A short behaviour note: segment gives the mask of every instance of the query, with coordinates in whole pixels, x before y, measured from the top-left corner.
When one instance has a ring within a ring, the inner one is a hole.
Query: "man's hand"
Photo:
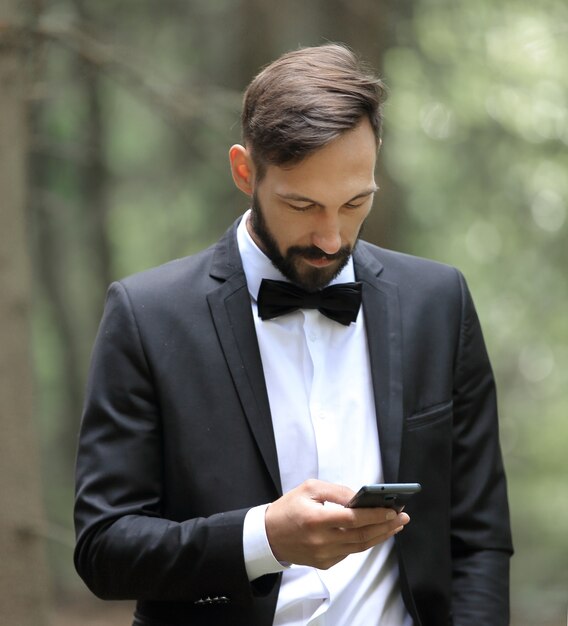
[[[279,561],[311,566],[321,569],[328,569],[350,554],[364,551],[388,539],[401,530],[410,520],[409,515],[382,508],[363,508],[353,509],[343,507],[355,493],[349,488],[317,480],[310,479],[269,505],[266,511],[265,521],[267,536],[274,555]],[[336,504],[331,506],[324,506],[325,502]]]

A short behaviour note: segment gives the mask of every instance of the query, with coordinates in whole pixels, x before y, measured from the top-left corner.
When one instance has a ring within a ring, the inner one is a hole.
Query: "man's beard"
[[[274,265],[287,279],[306,290],[312,292],[321,289],[330,283],[344,268],[348,262],[354,248],[349,245],[342,246],[335,254],[327,254],[316,246],[292,246],[285,251],[284,256],[280,251],[275,238],[270,231],[266,223],[257,195],[253,193],[251,204],[251,225],[255,234],[262,245],[263,251]],[[318,268],[302,263],[302,259],[323,259],[339,261],[339,263],[328,267]],[[301,273],[298,268],[302,268]]]

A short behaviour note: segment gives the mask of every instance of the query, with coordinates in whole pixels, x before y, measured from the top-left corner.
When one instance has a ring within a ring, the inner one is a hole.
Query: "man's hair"
[[[285,54],[262,70],[252,81],[245,92],[241,119],[243,142],[251,154],[259,179],[263,177],[267,165],[295,164],[347,131],[353,129],[366,116],[370,123],[379,147],[382,128],[382,107],[386,94],[385,86],[380,79],[364,66],[351,50],[340,44],[328,44],[323,46],[303,48]]]

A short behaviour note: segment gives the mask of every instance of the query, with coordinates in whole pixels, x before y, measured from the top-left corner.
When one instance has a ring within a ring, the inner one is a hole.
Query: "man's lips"
[[[310,257],[303,257],[305,262],[312,266],[320,268],[327,267],[337,262],[337,259],[331,259],[325,256],[321,256],[323,257],[318,257],[314,258]]]

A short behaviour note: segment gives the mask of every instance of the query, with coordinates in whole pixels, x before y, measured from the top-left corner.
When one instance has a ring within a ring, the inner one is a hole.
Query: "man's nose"
[[[337,215],[322,215],[318,217],[318,221],[312,234],[312,244],[316,246],[327,254],[335,254],[341,247],[341,239],[339,219]]]

